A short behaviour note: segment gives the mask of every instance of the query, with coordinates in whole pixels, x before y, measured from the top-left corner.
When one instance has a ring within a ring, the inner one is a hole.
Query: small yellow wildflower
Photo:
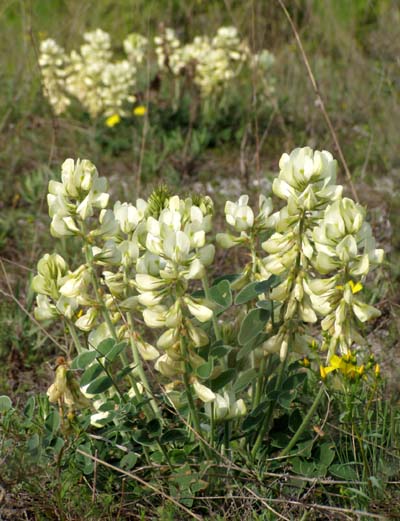
[[[363,289],[363,284],[362,286],[361,282],[354,283],[351,279],[349,282],[349,285],[351,289],[353,294],[355,294],[359,292]]]
[[[147,109],[145,106],[141,105],[138,106],[133,109],[133,114],[136,116],[142,117],[143,116],[147,113]]]
[[[301,361],[303,366],[307,368],[310,367],[310,362],[308,358],[306,357],[301,360],[303,361]]]
[[[380,375],[380,365],[378,364],[376,364],[374,368],[374,372],[376,377],[379,377]]]
[[[321,377],[323,380],[326,379],[327,375],[327,373],[325,369],[327,369],[324,366],[320,365],[320,373]]]
[[[120,116],[117,114],[113,114],[106,119],[105,124],[110,128],[111,128],[118,124],[121,120]]]

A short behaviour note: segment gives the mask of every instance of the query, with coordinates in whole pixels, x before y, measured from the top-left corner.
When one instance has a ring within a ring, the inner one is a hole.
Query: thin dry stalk
[[[0,288],[0,293],[7,298],[9,298],[15,302],[18,306],[30,319],[55,345],[65,353],[68,353],[68,350],[63,346],[49,333],[43,327],[35,318],[16,297],[13,293],[7,272],[1,259],[0,260],[0,265],[4,274],[6,283],[8,290],[8,292]]]
[[[354,185],[352,179],[351,174],[344,156],[338,137],[326,108],[322,97],[320,88],[312,71],[311,66],[304,48],[299,34],[291,16],[282,0],[277,0],[285,15],[290,25],[306,69],[311,83],[316,96],[316,105],[320,108],[333,140],[341,161],[343,165],[345,172],[353,197],[356,202],[360,202]]]
[[[161,496],[168,501],[172,502],[172,503],[185,512],[193,518],[199,521],[203,521],[202,517],[194,513],[171,496],[167,494],[162,490],[149,483],[132,473],[124,470],[113,465],[97,457],[92,455],[85,452],[80,449],[76,449],[77,453],[89,458],[93,461],[105,466],[121,474],[123,474],[138,482],[142,485],[152,490],[157,494]]]

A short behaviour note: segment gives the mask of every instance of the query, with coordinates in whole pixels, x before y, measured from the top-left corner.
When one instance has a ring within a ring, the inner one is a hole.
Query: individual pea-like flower
[[[206,386],[201,383],[200,382],[197,378],[193,378],[192,382],[194,390],[199,399],[204,403],[208,403],[214,401],[216,397],[215,393],[210,389]]]
[[[98,313],[98,308],[91,307],[75,321],[75,326],[79,329],[85,332],[88,332],[95,328],[97,323]]]
[[[61,357],[58,360],[58,364],[56,370],[55,379],[53,383],[46,392],[50,403],[54,403],[65,404],[70,410],[76,408],[87,407],[89,403],[85,396],[81,393],[78,382],[73,375],[72,371],[70,371],[68,363]]]
[[[36,305],[34,311],[34,315],[37,320],[40,321],[52,320],[56,318],[59,314],[57,310],[56,305],[46,295],[40,294],[36,296]]]
[[[121,203],[118,201],[114,206],[114,213],[115,219],[118,223],[122,232],[126,234],[132,233],[136,228],[138,224],[144,217],[146,206],[146,202],[140,199],[136,202],[142,206],[142,210],[140,212],[134,205],[127,203]]]
[[[238,232],[245,231],[252,227],[254,222],[254,214],[252,209],[247,205],[249,197],[246,195],[242,195],[236,204],[228,200],[225,206],[225,213],[227,222]]]
[[[32,289],[37,293],[51,297],[56,300],[59,297],[60,293],[59,289],[61,281],[68,271],[68,266],[64,259],[58,254],[45,254],[39,261],[37,265],[38,275],[35,276],[32,281]]]
[[[65,275],[60,281],[60,286],[59,290],[60,294],[65,297],[72,298],[76,298],[81,297],[86,294],[91,279],[89,270],[86,265],[82,265],[72,272]]]
[[[259,211],[256,215],[252,209],[248,204],[249,199],[248,195],[241,195],[237,202],[227,201],[225,205],[225,215],[227,223],[236,231],[241,234],[238,236],[227,233],[218,233],[216,237],[217,243],[224,248],[230,248],[241,243],[249,243],[261,233],[265,232],[271,226],[270,215],[272,208],[272,203],[270,198],[260,195],[259,202]]]
[[[244,399],[237,399],[232,392],[225,391],[223,394],[215,393],[215,397],[212,402],[207,402],[205,408],[206,413],[210,418],[212,413],[211,403],[213,404],[213,416],[215,421],[221,421],[233,419],[244,416],[247,412],[247,408]]]

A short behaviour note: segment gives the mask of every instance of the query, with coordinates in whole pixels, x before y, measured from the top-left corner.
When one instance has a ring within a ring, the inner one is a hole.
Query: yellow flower
[[[137,116],[141,117],[145,115],[147,111],[147,109],[145,106],[141,105],[138,106],[133,109],[133,113],[136,117]]]
[[[326,378],[326,375],[333,371],[338,371],[351,380],[358,376],[362,376],[365,372],[365,365],[357,366],[356,358],[351,352],[342,356],[333,355],[330,360],[330,365],[326,367],[320,366],[320,373],[322,378]]]
[[[376,377],[379,377],[380,375],[380,365],[378,364],[376,364],[374,368],[374,372]]]
[[[310,363],[309,359],[305,357],[301,361],[302,365],[307,368],[310,367]]]
[[[106,119],[105,124],[110,128],[111,128],[118,124],[121,120],[120,116],[117,114],[113,114]]]
[[[349,282],[349,285],[353,294],[355,294],[359,292],[363,289],[363,284],[362,286],[361,282],[354,283],[351,279]]]

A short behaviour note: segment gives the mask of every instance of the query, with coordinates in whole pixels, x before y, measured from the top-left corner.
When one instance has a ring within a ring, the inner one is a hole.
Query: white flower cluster
[[[218,90],[238,74],[240,70],[240,65],[247,61],[251,63],[251,53],[246,43],[240,40],[236,27],[220,27],[213,39],[203,36],[197,36],[190,44],[182,45],[171,28],[167,28],[164,34],[155,38],[156,51],[160,68],[169,68],[175,75],[179,75],[184,69],[193,69],[194,81],[199,87],[204,97]]]
[[[140,64],[143,62],[148,45],[148,39],[145,37],[137,33],[130,33],[126,38],[123,43],[124,50],[128,58],[129,62],[136,64]]]
[[[220,27],[213,38],[202,36],[195,37],[193,41],[185,45],[181,43],[173,29],[167,28],[154,38],[154,49],[150,49],[148,39],[137,33],[131,33],[124,39],[123,46],[126,58],[116,62],[113,57],[110,35],[100,29],[83,34],[84,41],[79,50],[74,50],[69,54],[52,39],[47,39],[41,42],[39,64],[41,68],[44,92],[56,114],[63,114],[71,103],[71,98],[77,99],[93,119],[101,115],[107,117],[119,117],[127,115],[126,106],[135,101],[134,91],[139,68],[142,66],[147,52],[149,56],[155,52],[159,69],[171,73],[176,77],[186,73],[199,88],[203,98],[217,92],[238,75],[245,65],[258,73],[264,88],[263,93],[271,92],[271,84],[269,70],[274,60],[272,55],[266,50],[253,54],[245,41],[241,40],[235,27]]]
[[[132,103],[136,100],[132,93],[136,82],[136,69],[132,61],[125,60],[113,62],[110,36],[104,31],[98,29],[83,35],[84,43],[80,48],[79,52],[74,50],[69,55],[52,39],[43,40],[40,49],[41,55],[39,61],[42,71],[43,84],[45,88],[44,92],[57,114],[63,113],[70,103],[70,97],[76,98],[89,113],[92,118],[101,115],[108,116],[116,114],[121,116],[125,114],[124,106],[128,102]],[[134,52],[131,44],[130,48],[132,57]]]
[[[351,200],[342,197],[342,187],[335,185],[337,164],[328,151],[319,152],[305,146],[283,155],[279,163],[280,173],[273,183],[273,192],[287,204],[279,211],[269,216],[271,206],[265,214],[263,224],[274,231],[270,237],[262,243],[262,248],[269,255],[260,261],[253,255],[253,262],[263,266],[262,274],[267,280],[271,274],[282,277],[282,282],[271,291],[270,298],[280,303],[280,314],[281,325],[278,332],[269,338],[263,345],[264,353],[280,352],[281,358],[285,359],[289,349],[302,352],[307,349],[311,338],[305,332],[304,324],[316,322],[321,317],[321,326],[328,336],[329,357],[333,355],[338,345],[342,353],[347,353],[354,343],[362,343],[358,321],[364,322],[379,315],[379,311],[363,302],[356,294],[363,289],[362,282],[370,269],[383,260],[383,250],[376,249],[369,224],[365,222],[365,214],[362,208]],[[254,234],[254,215],[248,204],[248,196],[242,196],[236,204],[228,202],[225,209],[227,223],[241,233],[235,238],[228,234],[221,234],[216,238],[222,247],[230,247],[237,243],[246,244],[247,239]],[[252,280],[258,280],[253,269]],[[320,278],[326,275],[330,278]]]
[[[147,218],[146,227],[147,233],[145,242],[146,252],[137,262],[136,287],[139,293],[138,301],[144,306],[143,317],[147,326],[151,328],[167,328],[158,340],[156,346],[166,352],[158,359],[155,368],[166,376],[170,377],[182,374],[184,366],[184,358],[181,351],[181,337],[185,336],[190,344],[196,348],[207,344],[208,338],[205,332],[196,324],[211,320],[213,312],[203,299],[191,297],[188,293],[189,281],[200,279],[205,275],[205,267],[210,265],[214,258],[214,245],[207,244],[206,235],[211,229],[211,222],[213,207],[210,198],[205,198],[196,205],[190,198],[183,200],[176,195],[167,200],[165,207],[160,213],[157,219],[151,216]],[[206,362],[190,349],[190,362],[196,366]]]
[[[206,197],[194,202],[190,198],[184,199],[155,194],[147,202],[140,199],[134,204],[117,202],[112,210],[107,208],[109,198],[106,180],[99,177],[96,169],[92,162],[68,159],[63,163],[61,182],[50,181],[48,199],[52,235],[59,237],[77,235],[85,244],[86,262],[71,272],[62,256],[46,254],[38,263],[38,273],[33,280],[33,289],[38,293],[35,315],[38,320],[49,320],[62,316],[67,320],[69,326],[88,333],[89,348],[94,349],[104,340],[113,336],[117,339],[130,341],[133,334],[138,352],[144,360],[157,360],[155,368],[168,377],[181,377],[186,360],[179,340],[184,336],[187,340],[191,371],[205,362],[194,350],[208,343],[208,336],[199,324],[211,320],[213,313],[204,299],[191,296],[189,289],[190,281],[201,279],[214,258],[214,247],[205,236],[210,232],[213,209],[212,201]],[[126,326],[130,319],[123,315],[139,310],[148,328],[162,328],[167,329],[158,339],[156,348]],[[192,382],[196,390],[211,393],[195,378]],[[95,273],[102,282],[101,288],[96,282]],[[157,348],[165,351],[161,357]]]
[[[264,280],[270,277],[271,272],[265,269],[265,261],[260,256],[257,251],[258,247],[259,237],[266,233],[271,225],[272,200],[260,194],[259,201],[259,210],[257,215],[248,204],[249,199],[248,195],[242,195],[237,202],[227,201],[225,205],[225,214],[226,220],[229,226],[240,235],[229,233],[218,233],[216,237],[217,243],[222,247],[228,249],[238,245],[241,245],[249,248],[251,252],[251,259],[247,265],[243,268],[242,273],[239,277],[232,285],[232,289],[240,289],[251,281],[259,281]]]
[[[67,73],[66,70],[68,59],[63,49],[52,39],[42,41],[40,49],[41,54],[39,60],[39,65],[41,69],[44,92],[54,110],[57,115],[64,113],[71,103],[70,99],[65,92],[66,87],[65,82]]]

